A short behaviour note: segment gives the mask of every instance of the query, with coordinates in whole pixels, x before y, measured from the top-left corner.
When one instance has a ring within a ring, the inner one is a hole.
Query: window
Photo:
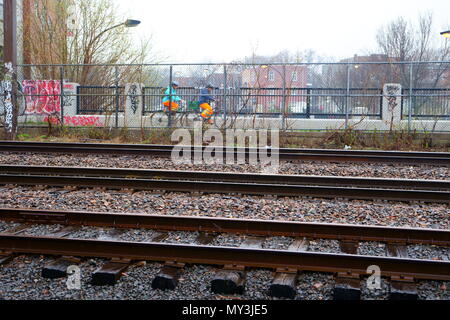
[[[269,71],[268,76],[268,80],[273,82],[274,80],[275,82],[275,75],[273,71]]]
[[[297,71],[293,71],[295,72],[292,72],[292,80],[293,82],[297,82],[298,80],[298,75]]]

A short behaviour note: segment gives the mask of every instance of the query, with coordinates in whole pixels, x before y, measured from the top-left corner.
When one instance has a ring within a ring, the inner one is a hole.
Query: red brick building
[[[283,106],[285,106],[287,112],[301,113],[305,111],[307,98],[306,93],[308,69],[305,65],[278,65],[276,66],[252,66],[242,72],[242,85],[249,93],[250,104],[253,112],[262,113],[276,113],[283,112]],[[286,88],[286,99],[283,104],[283,88]]]

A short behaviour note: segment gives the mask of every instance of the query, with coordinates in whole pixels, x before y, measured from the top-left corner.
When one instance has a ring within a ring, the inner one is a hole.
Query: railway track
[[[357,162],[390,163],[424,164],[439,165],[450,165],[450,153],[412,152],[382,151],[363,151],[331,150],[309,149],[290,149],[282,148],[280,149],[268,149],[272,152],[278,152],[281,161],[317,161],[340,162]],[[172,154],[173,146],[164,145],[114,144],[70,143],[17,142],[7,141],[0,141],[0,152],[24,152],[47,153],[72,153],[95,154],[136,155],[144,155],[162,157],[170,157]],[[255,152],[246,148],[224,148],[224,151],[231,150],[237,158],[240,155],[247,158]],[[193,158],[196,152],[203,153],[204,149],[200,150],[192,147],[185,147],[191,154]]]
[[[140,214],[117,214],[0,208],[0,220],[25,224],[11,231],[0,234],[0,263],[5,262],[19,254],[35,254],[62,257],[43,269],[43,275],[56,278],[66,276],[65,267],[80,257],[96,257],[112,260],[92,275],[92,281],[97,284],[113,284],[118,281],[122,272],[136,261],[156,261],[166,263],[153,282],[153,288],[172,289],[176,286],[177,278],[185,264],[198,264],[215,265],[221,267],[211,284],[212,290],[218,293],[239,293],[245,284],[245,273],[248,268],[267,268],[277,271],[270,290],[272,296],[292,298],[297,273],[307,271],[331,273],[336,275],[335,298],[357,298],[360,293],[360,280],[367,277],[368,266],[379,266],[382,276],[391,279],[391,298],[412,298],[416,279],[450,281],[450,261],[441,261],[409,259],[405,253],[405,245],[418,243],[449,247],[450,241],[450,230],[416,229],[286,222],[262,221],[170,216],[155,216]],[[130,229],[134,228],[158,230],[157,235],[151,242],[127,242],[116,239],[118,229]],[[199,242],[187,245],[162,243],[166,231],[200,231]],[[69,236],[82,226],[114,228],[112,235],[105,239],[74,239]],[[307,252],[309,239],[333,239],[339,241],[342,253],[335,254]],[[211,241],[219,233],[238,233],[248,235],[247,240],[238,248],[210,246]],[[387,243],[387,257],[379,257],[356,255],[358,247],[361,241],[374,241]],[[273,236],[284,236],[297,239],[288,250],[273,250],[261,249],[264,238]],[[58,224],[63,228],[52,235],[35,237],[24,234],[30,224]]]
[[[227,173],[184,171],[147,170],[137,169],[88,168],[74,167],[48,167],[0,165],[0,184],[64,186],[123,188],[139,190],[161,190],[173,192],[233,193],[256,195],[271,195],[297,197],[304,196],[327,198],[340,198],[373,200],[374,199],[402,201],[417,201],[450,203],[450,181],[365,178],[281,175],[264,175],[241,173]]]

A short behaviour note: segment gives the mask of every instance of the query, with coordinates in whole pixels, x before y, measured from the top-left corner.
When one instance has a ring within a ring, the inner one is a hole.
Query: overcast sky
[[[284,49],[292,51],[310,49],[317,51],[320,55],[341,58],[351,57],[355,54],[363,54],[376,48],[375,36],[379,27],[400,16],[412,21],[416,20],[420,13],[433,12],[435,25],[435,41],[446,41],[438,32],[450,29],[450,0],[377,0],[373,1],[353,0],[342,0],[338,1],[326,0],[305,1],[297,0],[228,0],[224,1],[204,0],[116,0],[122,10],[131,18],[141,20],[142,24],[131,31],[135,36],[152,35],[154,45],[157,51],[168,58],[165,62],[228,62],[248,56],[255,50],[257,54],[266,55],[275,54]]]

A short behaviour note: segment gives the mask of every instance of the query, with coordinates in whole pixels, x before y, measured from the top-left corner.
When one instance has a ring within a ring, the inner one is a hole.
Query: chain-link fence
[[[444,132],[450,132],[450,61],[433,62],[405,62],[385,63],[375,62],[272,64],[186,64],[102,65],[18,65],[17,72],[19,77],[19,126],[46,125],[49,121],[66,126],[80,126],[144,128],[179,127],[192,128],[196,120],[206,121],[214,128],[275,128],[283,130],[337,130],[351,128],[362,130],[410,130]],[[4,118],[4,106],[0,105],[0,113]],[[169,83],[176,83],[177,87],[171,87]],[[213,109],[210,113],[205,103]]]

